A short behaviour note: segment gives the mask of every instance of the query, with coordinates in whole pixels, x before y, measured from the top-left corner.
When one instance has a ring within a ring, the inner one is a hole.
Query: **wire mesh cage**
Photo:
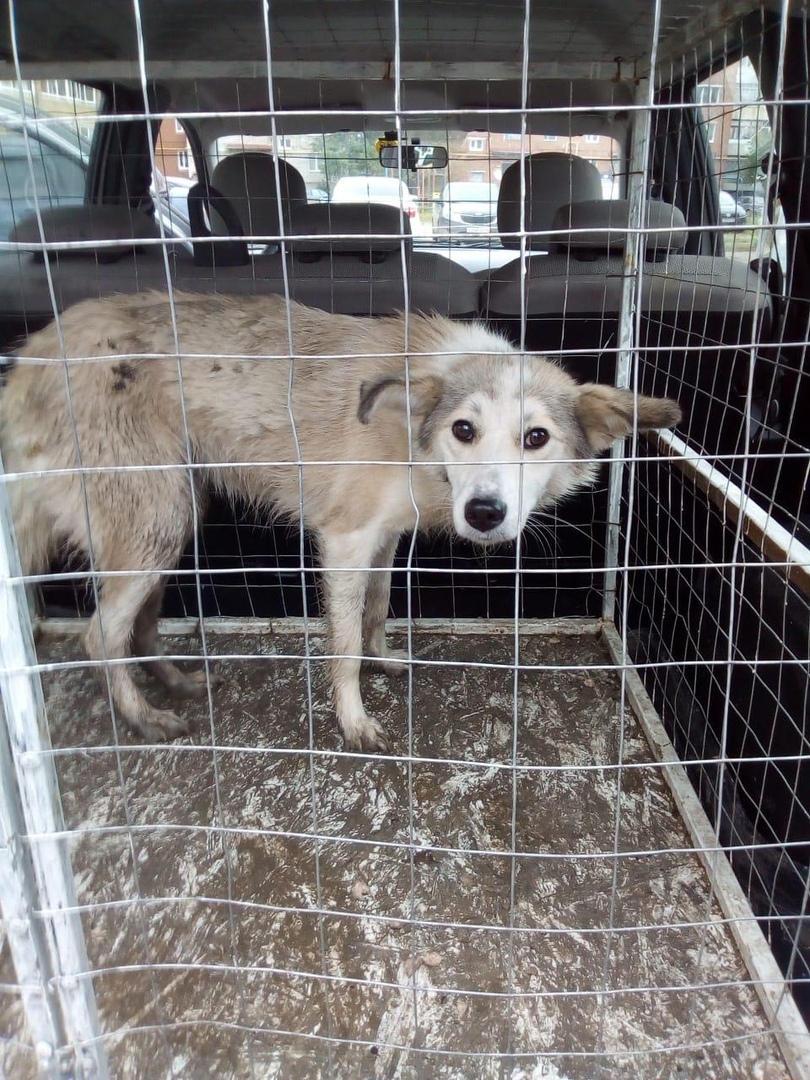
[[[0,402],[0,1072],[13,1077],[532,1077],[810,1077],[806,730],[810,660],[808,476],[807,13],[803,4],[626,0],[622,12],[585,0],[552,7],[516,0],[233,3],[223,10],[166,1],[21,5],[9,0],[0,60],[0,319],[5,357]]]

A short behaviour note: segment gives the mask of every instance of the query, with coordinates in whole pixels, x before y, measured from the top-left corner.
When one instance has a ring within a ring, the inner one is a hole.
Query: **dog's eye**
[[[528,449],[535,449],[540,448],[547,444],[550,438],[549,432],[543,428],[535,428],[528,431],[524,439],[524,446]]]
[[[463,420],[456,420],[452,426],[452,432],[455,438],[462,442],[471,442],[475,436],[475,429],[469,421]]]

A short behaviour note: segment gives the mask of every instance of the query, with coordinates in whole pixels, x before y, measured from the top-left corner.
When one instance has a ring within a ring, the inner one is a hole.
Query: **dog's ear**
[[[576,404],[576,416],[590,446],[596,453],[607,450],[616,439],[623,438],[632,432],[635,422],[639,430],[676,426],[682,415],[680,406],[673,399],[636,395],[629,389],[619,389],[606,385],[590,383],[581,386]]]
[[[421,419],[428,415],[440,400],[444,389],[443,381],[435,376],[411,380],[408,386],[403,378],[395,377],[387,377],[374,381],[364,382],[361,386],[357,417],[365,425],[369,424],[373,416],[382,411],[396,415],[404,424],[407,419],[408,397],[410,401],[410,411],[412,417]]]

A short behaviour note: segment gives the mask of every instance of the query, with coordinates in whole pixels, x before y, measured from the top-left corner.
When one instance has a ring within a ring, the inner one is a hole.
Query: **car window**
[[[746,262],[758,255],[769,255],[773,246],[773,233],[767,226],[767,176],[762,166],[772,147],[772,130],[755,69],[747,56],[714,72],[695,86],[695,102],[699,106],[701,127],[712,157],[719,190],[721,226],[725,228],[724,243],[726,254]]]
[[[197,168],[189,137],[184,124],[180,119],[172,117],[163,121],[159,130],[155,148],[155,172],[151,189],[151,194],[168,232],[174,235],[189,236],[191,231],[188,207],[188,192],[197,179]]]
[[[22,95],[9,83],[0,84],[0,239],[7,240],[16,223],[35,210],[82,203],[85,197],[86,173],[92,136],[101,99],[97,91],[62,78],[22,83]]]
[[[497,202],[501,178],[506,168],[526,154],[549,152],[569,154],[587,159],[600,171],[603,198],[620,198],[623,193],[623,150],[618,140],[600,133],[565,136],[524,135],[508,132],[437,131],[433,130],[401,132],[403,140],[419,139],[425,145],[438,143],[448,148],[448,167],[387,174],[378,161],[375,145],[379,133],[353,132],[298,134],[261,135],[238,133],[217,137],[207,153],[212,167],[227,154],[256,151],[276,152],[301,173],[309,193],[320,192],[316,200],[345,202],[381,199],[396,205],[399,199],[408,213],[415,244],[441,247],[452,257],[476,271],[499,263],[500,257],[510,255],[502,246],[497,230]],[[479,203],[478,209],[465,210],[466,221],[441,213],[447,203]],[[496,254],[498,260],[468,256],[476,248]]]

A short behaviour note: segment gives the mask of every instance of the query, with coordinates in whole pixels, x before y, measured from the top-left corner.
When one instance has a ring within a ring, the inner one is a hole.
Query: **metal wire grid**
[[[716,749],[717,725],[712,723],[718,700],[725,700],[726,657],[724,652],[729,646],[728,614],[732,606],[737,610],[738,640],[731,642],[739,665],[734,672],[737,683],[730,705],[735,714],[734,739],[764,766],[770,756],[778,757],[773,745],[774,735],[795,743],[797,754],[803,754],[807,649],[802,617],[808,603],[800,591],[792,588],[746,544],[735,562],[720,513],[707,498],[690,491],[689,485],[677,477],[666,479],[664,490],[673,496],[672,508],[658,536],[645,535],[638,538],[632,586],[632,635],[638,639],[638,647],[666,663],[691,658],[699,666],[685,670],[663,668],[650,674],[669,704],[676,745],[683,747],[684,757],[712,758],[706,746]],[[664,485],[660,475],[645,479],[639,496],[651,513]],[[794,777],[786,820],[795,812],[803,819]],[[772,807],[779,807],[789,792],[780,786],[768,792]],[[735,565],[741,573],[740,587],[732,593],[728,577]],[[678,560],[663,560],[663,551],[678,551]],[[645,573],[644,563],[661,568]],[[761,804],[756,813],[761,821],[764,810]],[[711,781],[708,772],[701,784]]]
[[[661,499],[661,467],[643,462],[643,446],[639,446],[631,490],[636,504],[630,516],[635,526],[619,544],[623,580],[629,583],[622,594],[623,612],[622,626],[630,656],[647,649],[646,661],[666,719],[667,708],[672,708],[674,737],[685,760],[697,762],[695,768],[703,771],[700,782],[709,803],[714,799],[719,840],[724,849],[733,849],[733,859],[747,858],[753,833],[739,828],[740,813],[735,813],[739,792],[734,773],[737,763],[727,747],[696,742],[692,731],[697,725],[681,721],[676,708],[681,677],[675,673],[703,670],[703,640],[708,636],[714,658],[718,658],[725,675],[718,675],[713,665],[709,665],[707,699],[718,696],[728,713],[728,731],[737,715],[744,725],[751,712],[750,699],[739,705],[732,696],[727,672],[736,672],[738,666],[754,670],[750,694],[758,687],[767,696],[776,719],[789,719],[786,708],[780,704],[781,682],[774,691],[767,682],[767,664],[787,663],[785,670],[806,665],[808,659],[801,649],[784,645],[784,654],[761,661],[757,648],[753,658],[737,658],[735,637],[729,624],[708,603],[695,583],[695,563],[703,565],[704,574],[716,573],[717,558],[707,539],[703,541],[700,531],[711,529],[706,517],[707,507],[690,505],[695,527],[684,529],[684,517],[670,512],[669,507],[690,506],[687,487],[679,502],[672,489],[678,482],[668,469],[665,474],[669,488],[669,502]],[[463,1059],[482,1069],[504,1057],[518,1068],[520,1062],[552,1062],[557,1059],[576,1060],[577,1053],[566,1055],[562,1050],[526,1051],[519,1025],[524,1019],[517,1006],[526,997],[541,1000],[559,995],[573,1001],[578,993],[572,990],[554,991],[520,989],[520,974],[516,966],[522,937],[548,933],[547,928],[519,926],[516,920],[516,874],[520,858],[531,862],[533,854],[520,850],[516,792],[524,777],[555,770],[546,764],[526,762],[521,756],[519,676],[527,667],[521,663],[521,596],[515,584],[512,617],[515,638],[513,656],[500,664],[488,660],[464,661],[470,671],[481,668],[494,671],[502,669],[511,680],[511,734],[507,741],[507,753],[494,766],[508,777],[509,844],[505,850],[488,847],[477,849],[421,837],[415,818],[414,774],[425,762],[423,754],[414,753],[414,682],[408,685],[408,752],[397,757],[407,771],[407,835],[387,845],[407,856],[409,885],[410,973],[406,970],[395,979],[378,978],[375,985],[392,989],[406,988],[415,1031],[419,1029],[419,1015],[425,1008],[425,986],[418,981],[417,935],[430,921],[420,917],[417,896],[418,869],[421,853],[428,852],[428,857],[478,855],[484,858],[511,856],[509,916],[476,928],[507,936],[507,991],[465,989],[465,995],[493,1000],[504,999],[508,1007],[506,1045],[501,1050],[486,1052],[467,1051]],[[306,700],[309,744],[302,756],[312,813],[310,827],[297,835],[291,830],[275,830],[264,828],[240,829],[223,809],[221,782],[215,781],[217,807],[213,819],[201,828],[207,844],[221,845],[225,867],[233,867],[233,838],[242,832],[254,836],[278,836],[314,844],[312,874],[302,875],[302,879],[315,884],[315,901],[305,905],[256,903],[252,906],[304,917],[313,914],[319,924],[316,934],[319,970],[309,971],[309,977],[325,987],[325,1032],[290,1032],[323,1041],[327,1050],[322,1064],[326,1074],[338,1075],[340,1067],[334,1056],[347,1039],[336,1034],[335,1010],[340,1008],[339,987],[354,983],[375,984],[375,980],[356,980],[331,973],[325,924],[333,913],[321,890],[319,864],[325,850],[335,838],[323,833],[320,821],[325,793],[315,766],[323,761],[324,753],[315,748],[316,702],[309,681]],[[170,1019],[163,1006],[163,978],[174,966],[157,959],[150,922],[154,900],[140,883],[137,867],[142,865],[142,838],[153,831],[157,837],[173,829],[172,823],[156,826],[144,825],[129,796],[128,769],[132,755],[142,757],[149,752],[118,743],[117,733],[113,744],[97,747],[98,751],[112,754],[116,762],[123,823],[118,830],[130,852],[135,888],[134,897],[108,903],[93,902],[73,906],[87,916],[100,915],[106,908],[124,904],[138,913],[144,960],[138,969],[145,974],[155,1013],[152,1022],[138,1021],[137,1030],[154,1032],[168,1064],[167,1075],[183,1075],[184,1062],[178,1056],[172,1036],[178,1021]],[[598,991],[596,1016],[600,1040],[597,1048],[582,1055],[594,1069],[612,1060],[605,1040],[605,1020],[609,999],[617,994],[635,991],[610,986],[610,979],[616,974],[609,959],[617,941],[630,927],[620,925],[616,910],[620,899],[619,869],[625,859],[638,854],[647,858],[674,853],[671,847],[654,848],[648,845],[629,852],[619,849],[622,824],[622,793],[636,764],[628,760],[620,745],[617,761],[611,764],[578,765],[573,771],[584,778],[592,771],[612,771],[616,776],[614,849],[598,856],[610,868],[613,884],[607,925],[594,928],[581,927],[577,932],[598,941],[594,951],[602,956],[602,982],[594,984]],[[247,1075],[262,1075],[263,1066],[256,1057],[253,1039],[274,1031],[272,1025],[257,1022],[248,1002],[253,980],[263,967],[245,960],[237,944],[239,913],[243,911],[247,902],[235,895],[232,869],[227,870],[223,897],[207,898],[226,909],[230,945],[225,945],[224,959],[212,966],[218,971],[235,975],[238,994],[237,1019],[230,1023],[245,1034]],[[664,624],[672,611],[673,588],[666,582],[673,577],[678,581],[677,595],[686,590],[688,612],[697,614],[697,626],[694,630],[691,618],[686,621],[687,642],[697,660],[682,656],[656,638],[654,651],[644,637],[648,621],[654,622],[659,614]],[[769,899],[764,915],[778,918],[783,925],[801,917],[803,910],[786,918],[775,897],[777,877],[760,870],[762,863],[751,857],[748,876]],[[223,766],[223,754],[214,703],[208,700],[210,732],[209,744],[185,749],[207,755],[216,774]],[[677,986],[679,991],[711,990],[711,983],[704,969],[705,957],[701,951],[696,959],[692,981]],[[785,873],[799,883],[797,847],[777,841],[779,859],[784,861]],[[441,764],[457,770],[493,768],[493,763],[463,757],[441,759]],[[726,561],[726,570],[739,571],[738,579],[747,570],[744,546],[737,545]],[[622,1058],[629,1075],[640,1074],[642,1060],[656,1051],[633,1051]],[[305,625],[304,649],[290,649],[289,656],[306,660],[307,679],[312,680],[309,628]],[[402,1048],[378,1038],[371,1040],[352,1038],[350,1042],[377,1048],[384,1056]],[[419,565],[417,551],[411,546],[405,561],[405,582],[411,586]],[[662,516],[668,519],[668,528],[644,532],[644,547],[640,547],[638,522],[660,521]],[[706,941],[718,923],[708,908],[697,926]],[[440,1060],[455,1053],[439,1045],[417,1051],[428,1060]],[[729,406],[720,386],[714,383],[705,395],[723,410]],[[647,919],[640,928],[651,933],[671,930],[671,923]],[[192,567],[196,583],[204,569],[201,548],[194,548]],[[791,788],[790,824],[804,812]],[[730,797],[732,826],[726,838],[720,826]],[[599,672],[601,665],[597,662],[575,664],[588,678]],[[297,572],[301,583],[306,582],[303,537],[299,541],[300,556]],[[803,961],[795,949],[787,962],[789,974],[794,975]],[[770,744],[757,745],[755,753],[776,765]],[[764,804],[757,811],[754,829],[763,832],[767,824]],[[57,757],[78,758],[75,746],[56,747]],[[212,658],[210,643],[204,634],[201,643],[202,657],[207,665]],[[36,669],[47,672],[49,666],[70,671],[76,661],[57,662],[53,665],[41,665]],[[741,606],[757,610],[737,584],[731,590],[740,597]],[[453,562],[454,581],[466,582],[466,569]],[[100,840],[108,830],[88,827],[83,832]],[[440,993],[453,997],[461,992],[450,985],[439,985]],[[266,41],[269,73],[272,77],[271,37],[268,30]],[[712,459],[733,464],[734,454],[715,453]],[[448,918],[446,928],[467,931],[470,927]],[[662,353],[654,347],[648,350],[648,363],[654,365]],[[237,651],[231,654],[235,660],[250,661],[253,653]],[[718,352],[723,353],[739,347],[718,340]],[[726,769],[721,792],[715,775],[720,767]],[[195,958],[193,970],[205,971],[211,966]],[[339,837],[362,846],[370,841],[360,837]],[[421,588],[409,614],[421,610]],[[528,329],[525,309],[519,332],[524,338]],[[648,578],[651,597],[636,583]],[[802,732],[800,748],[794,755],[794,761],[805,752]],[[521,244],[520,259],[526,260],[525,235]],[[645,272],[641,268],[634,288],[639,289]],[[337,908],[339,915],[351,918],[354,912]],[[639,607],[638,630],[633,620],[636,603]],[[755,845],[760,853],[771,851],[767,844]],[[750,463],[755,456],[743,450],[743,460]],[[688,1049],[699,1049],[701,1044],[686,1040]],[[240,752],[250,753],[250,745],[237,746]],[[572,772],[570,763],[561,763],[560,769]],[[665,572],[651,569],[664,564],[669,568]],[[734,620],[737,628],[742,625],[742,613]],[[42,911],[39,915],[50,919],[54,912]],[[45,747],[42,760],[53,760]],[[103,981],[100,970],[95,968],[96,981]],[[527,3],[526,24],[533,15]],[[560,853],[557,858],[571,860],[570,854]],[[113,964],[107,974],[115,974],[119,967]],[[694,348],[706,349],[705,338]],[[517,564],[525,580],[525,564]],[[141,43],[141,61],[145,79],[144,57]],[[624,668],[620,668],[624,699]],[[528,57],[524,52],[524,74],[528,65]],[[266,974],[285,975],[270,968]],[[741,415],[750,421],[750,408]],[[203,1017],[197,1022],[203,1025],[211,1022]],[[411,620],[407,620],[410,647]],[[550,857],[534,852],[535,859]],[[684,1050],[681,1044],[666,1049]],[[788,933],[793,944],[799,937]],[[523,112],[525,117],[527,103],[524,95]],[[408,588],[407,597],[414,596],[412,588]],[[294,977],[301,973],[292,970],[288,973]],[[304,602],[301,610],[306,614],[308,607]],[[195,585],[199,602],[200,584]],[[693,1010],[690,1023],[696,1021]],[[594,989],[582,992],[593,995]]]

